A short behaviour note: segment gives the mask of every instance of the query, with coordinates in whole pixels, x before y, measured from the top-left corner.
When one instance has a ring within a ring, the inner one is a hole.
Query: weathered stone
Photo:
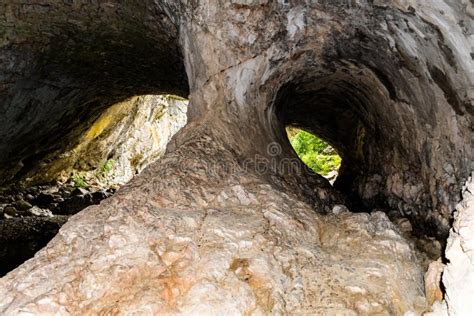
[[[409,234],[411,234],[413,230],[412,226],[408,219],[404,218],[399,218],[395,222],[400,229],[402,233]]]
[[[73,215],[89,206],[94,204],[98,204],[98,201],[95,201],[90,193],[83,195],[74,195],[60,203],[57,206],[54,210],[54,214],[69,215]]]
[[[470,315],[474,309],[474,302],[472,299],[474,296],[474,194],[474,180],[471,178],[467,183],[463,191],[463,201],[456,207],[455,221],[448,240],[448,245],[446,251],[446,257],[449,261],[444,269],[442,279],[445,290],[445,301],[447,305],[447,311],[449,315]]]
[[[89,193],[89,191],[83,188],[75,188],[71,193],[71,195],[75,196],[79,196],[84,195]]]
[[[52,217],[53,215],[51,211],[47,209],[42,209],[36,206],[33,206],[33,207],[29,209],[25,212],[30,215],[33,216],[48,217]]]
[[[335,205],[332,209],[332,213],[335,215],[339,215],[345,212],[349,212],[349,211],[346,206],[342,205]]]
[[[143,313],[316,314],[398,314],[422,312],[427,307],[423,291],[423,275],[415,252],[381,212],[331,215],[332,207],[350,202],[360,208],[392,208],[410,219],[414,230],[442,239],[448,234],[452,207],[458,202],[460,185],[470,172],[472,157],[473,76],[470,52],[472,4],[464,0],[347,2],[315,1],[187,1],[149,0],[82,4],[54,1],[46,5],[18,4],[12,0],[2,4],[0,57],[8,67],[0,67],[0,105],[6,114],[0,117],[0,168],[3,180],[24,175],[43,157],[57,149],[73,148],[85,131],[108,105],[137,93],[175,93],[186,97],[189,85],[189,123],[172,140],[164,156],[109,199],[74,216],[37,256],[0,280],[0,313],[71,314]],[[308,172],[295,155],[286,138],[285,125],[293,125],[312,131],[330,142],[344,158],[334,190],[326,179]],[[447,272],[447,306],[455,310],[465,296],[451,297],[459,288],[470,294],[468,286],[452,283]],[[457,251],[460,263],[467,264],[466,255]],[[454,231],[462,236],[460,225]]]
[[[3,210],[4,214],[14,217],[15,217],[19,215],[18,211],[15,207],[11,206],[6,206]]]
[[[32,297],[11,299],[8,293],[0,305],[2,312],[13,312],[21,308],[23,312],[52,313],[65,307],[71,313],[100,313],[112,309],[129,312],[200,314],[210,312],[278,314],[331,313],[354,313],[368,311],[384,313],[399,313],[423,310],[422,272],[417,263],[413,250],[396,231],[384,213],[366,214],[343,213],[338,216],[320,216],[294,196],[282,193],[240,169],[233,175],[216,173],[208,184],[215,183],[209,193],[198,189],[206,175],[182,179],[187,182],[188,192],[177,191],[176,182],[147,181],[140,176],[103,203],[74,216],[48,246],[14,272],[0,280],[0,294],[13,279],[31,271],[43,275],[55,269],[55,280],[46,280],[42,285],[24,284],[40,295],[46,304],[32,302]],[[189,164],[210,163],[231,153],[203,139],[207,153],[205,161],[191,160],[182,153],[189,148],[181,147],[165,159],[169,163],[176,163],[174,171],[166,164],[159,164],[145,170],[145,174],[155,174],[158,179],[170,177]],[[143,188],[160,193],[155,201],[144,199]],[[66,283],[58,282],[71,271],[77,271],[76,277]],[[119,206],[131,197],[135,197],[133,208]],[[175,204],[174,199],[186,200],[190,208]],[[74,269],[82,264],[86,257],[89,270]],[[111,229],[116,225],[128,228],[122,232]],[[243,176],[249,180],[244,187],[239,183]],[[214,198],[208,197],[209,205],[203,198],[212,192]],[[82,250],[72,251],[65,243]],[[74,238],[69,238],[69,232],[74,231]],[[228,197],[218,202],[220,196]],[[30,281],[37,277],[30,274]]]
[[[15,207],[19,210],[27,210],[31,208],[33,206],[30,203],[24,200],[19,200],[14,203]]]
[[[443,291],[441,288],[441,279],[442,275],[445,265],[440,261],[434,261],[430,263],[428,270],[425,274],[425,278],[424,278],[426,298],[428,303],[430,306],[437,302],[441,302],[443,298]]]
[[[3,276],[19,264],[30,258],[50,240],[53,236],[57,234],[59,227],[67,221],[67,217],[63,216],[58,216],[53,218],[49,217],[36,217],[14,218],[7,219],[0,221],[0,276]],[[52,274],[47,277],[53,277]]]
[[[32,202],[33,204],[38,206],[42,208],[46,208],[50,206],[49,205],[55,201],[55,196],[49,193],[45,193],[41,192]]]

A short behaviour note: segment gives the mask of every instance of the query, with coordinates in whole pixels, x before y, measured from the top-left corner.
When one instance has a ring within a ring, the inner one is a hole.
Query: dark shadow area
[[[0,220],[0,278],[17,267],[25,261],[33,257],[35,253],[45,246],[57,233],[59,229],[67,220],[69,216],[56,216],[53,218],[27,217],[23,218],[13,218],[6,220]]]

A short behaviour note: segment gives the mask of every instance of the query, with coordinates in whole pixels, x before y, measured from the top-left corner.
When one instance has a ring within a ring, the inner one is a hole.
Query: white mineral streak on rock
[[[304,11],[301,7],[299,8],[295,8],[290,10],[287,17],[288,21],[287,26],[287,31],[290,38],[294,37],[296,33],[304,31],[305,25],[305,20]]]
[[[443,273],[443,283],[446,289],[446,301],[449,315],[472,315],[474,312],[474,216],[474,182],[472,177],[464,189],[463,196],[463,201],[456,207],[455,220],[448,241],[446,256],[449,261]]]

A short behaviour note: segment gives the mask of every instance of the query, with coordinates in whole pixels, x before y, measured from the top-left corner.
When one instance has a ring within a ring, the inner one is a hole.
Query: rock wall
[[[174,134],[186,124],[187,101],[178,97],[170,96],[150,96],[134,97],[114,105],[107,109],[91,126],[82,136],[77,146],[68,151],[50,154],[23,178],[27,185],[39,183],[47,183],[57,180],[63,183],[75,179],[80,179],[89,185],[107,186],[122,185],[126,183],[143,170],[146,166],[155,161],[165,152],[166,146]]]
[[[446,257],[449,261],[443,273],[443,283],[446,289],[446,299],[448,310],[450,315],[461,315],[471,313],[474,309],[474,303],[471,298],[474,296],[474,199],[473,195],[474,189],[474,184],[472,178],[463,189],[463,202],[457,207],[454,224],[449,236],[446,252]]]
[[[7,0],[0,3],[0,124],[0,184],[4,184],[27,173],[48,154],[57,150],[65,150],[77,143],[81,135],[100,115],[107,107],[136,95],[158,94],[171,94],[186,97],[188,89],[182,54],[177,41],[178,29],[166,12],[170,9],[162,5],[153,5],[153,1],[131,2],[116,1],[100,2],[95,1],[71,2],[61,0],[20,2]]]
[[[353,201],[365,208],[391,207],[408,216],[416,230],[442,238],[448,234],[452,208],[458,201],[461,184],[471,170],[472,148],[473,67],[470,52],[472,5],[469,1],[248,1],[154,1],[63,4],[16,6],[13,0],[2,6],[16,8],[20,15],[2,15],[8,38],[0,53],[13,66],[0,70],[2,107],[12,113],[1,126],[2,166],[27,166],[38,160],[19,148],[35,142],[35,153],[51,152],[56,134],[75,136],[59,127],[73,123],[84,126],[113,99],[148,90],[190,95],[189,122],[171,141],[164,156],[109,199],[74,216],[37,256],[0,280],[0,313],[13,314],[23,311],[34,313],[170,313],[229,312],[233,314],[298,313],[334,314],[422,312],[426,307],[421,270],[413,249],[382,214],[345,214],[342,204]],[[321,176],[307,172],[288,144],[284,127],[289,123],[321,134],[342,153],[346,163],[335,189]],[[41,31],[16,33],[16,19]],[[45,54],[52,37],[63,54]],[[34,116],[42,129],[23,120],[22,110]],[[334,117],[340,119],[326,126],[321,120]],[[184,83],[184,64],[189,84]]]
[[[445,300],[440,304],[435,304],[433,315],[470,315],[474,309],[474,303],[472,299],[474,296],[474,199],[473,195],[474,189],[474,184],[473,179],[471,177],[463,189],[463,200],[457,207],[455,215],[455,220],[449,236],[446,252],[446,258],[448,262],[443,272],[442,280],[445,290]]]
[[[402,314],[409,311],[420,312],[424,310],[423,273],[417,262],[416,251],[401,237],[384,213],[364,214],[351,214],[342,205],[333,209],[339,215],[319,216],[295,195],[283,193],[240,167],[234,161],[234,173],[230,175],[217,167],[212,173],[203,172],[205,167],[218,166],[221,161],[232,161],[233,154],[224,143],[213,141],[209,130],[200,128],[186,147],[182,146],[163,158],[160,164],[154,164],[99,206],[89,208],[70,219],[48,246],[16,270],[0,280],[0,311],[4,314],[28,313],[41,314],[98,314],[119,313],[158,314],[298,314],[311,313],[332,315],[363,313]]]

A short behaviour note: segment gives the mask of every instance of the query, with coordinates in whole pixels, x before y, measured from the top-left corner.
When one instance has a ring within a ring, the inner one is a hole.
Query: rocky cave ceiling
[[[119,192],[115,199],[76,218],[77,223],[90,223],[87,213],[99,216],[96,225],[112,225],[106,217],[114,209],[122,210],[116,217],[128,222],[124,209],[136,209],[136,221],[150,222],[154,206],[166,209],[205,209],[215,204],[224,209],[232,204],[232,196],[244,204],[237,190],[223,199],[218,192],[227,183],[242,182],[252,193],[254,183],[269,185],[268,191],[281,192],[321,213],[329,213],[335,204],[345,204],[354,210],[395,209],[408,218],[418,231],[445,240],[449,232],[453,209],[460,199],[460,191],[471,170],[472,151],[471,144],[473,104],[472,39],[472,6],[466,1],[300,1],[106,1],[92,2],[37,1],[29,3],[3,1],[0,8],[0,174],[4,182],[18,180],[49,152],[70,146],[80,134],[108,106],[129,96],[147,93],[169,93],[189,97],[188,125],[173,139],[164,158]],[[299,175],[269,167],[266,173],[257,173],[247,162],[259,156],[275,162],[296,158],[285,136],[286,125],[297,126],[318,134],[336,147],[344,159],[340,176],[333,187],[321,176],[309,174]],[[52,247],[73,247],[67,231],[74,235],[75,228],[69,223]],[[218,167],[210,175],[205,171],[221,163],[235,164],[245,170],[230,174]],[[28,265],[39,274],[44,270],[34,263],[44,259],[40,256]],[[278,143],[282,149],[277,155],[268,151],[268,145]],[[8,285],[26,271],[22,270],[5,281]],[[257,305],[272,309],[259,296]],[[48,289],[55,293],[58,287],[48,284]],[[71,265],[82,266],[78,259]]]

